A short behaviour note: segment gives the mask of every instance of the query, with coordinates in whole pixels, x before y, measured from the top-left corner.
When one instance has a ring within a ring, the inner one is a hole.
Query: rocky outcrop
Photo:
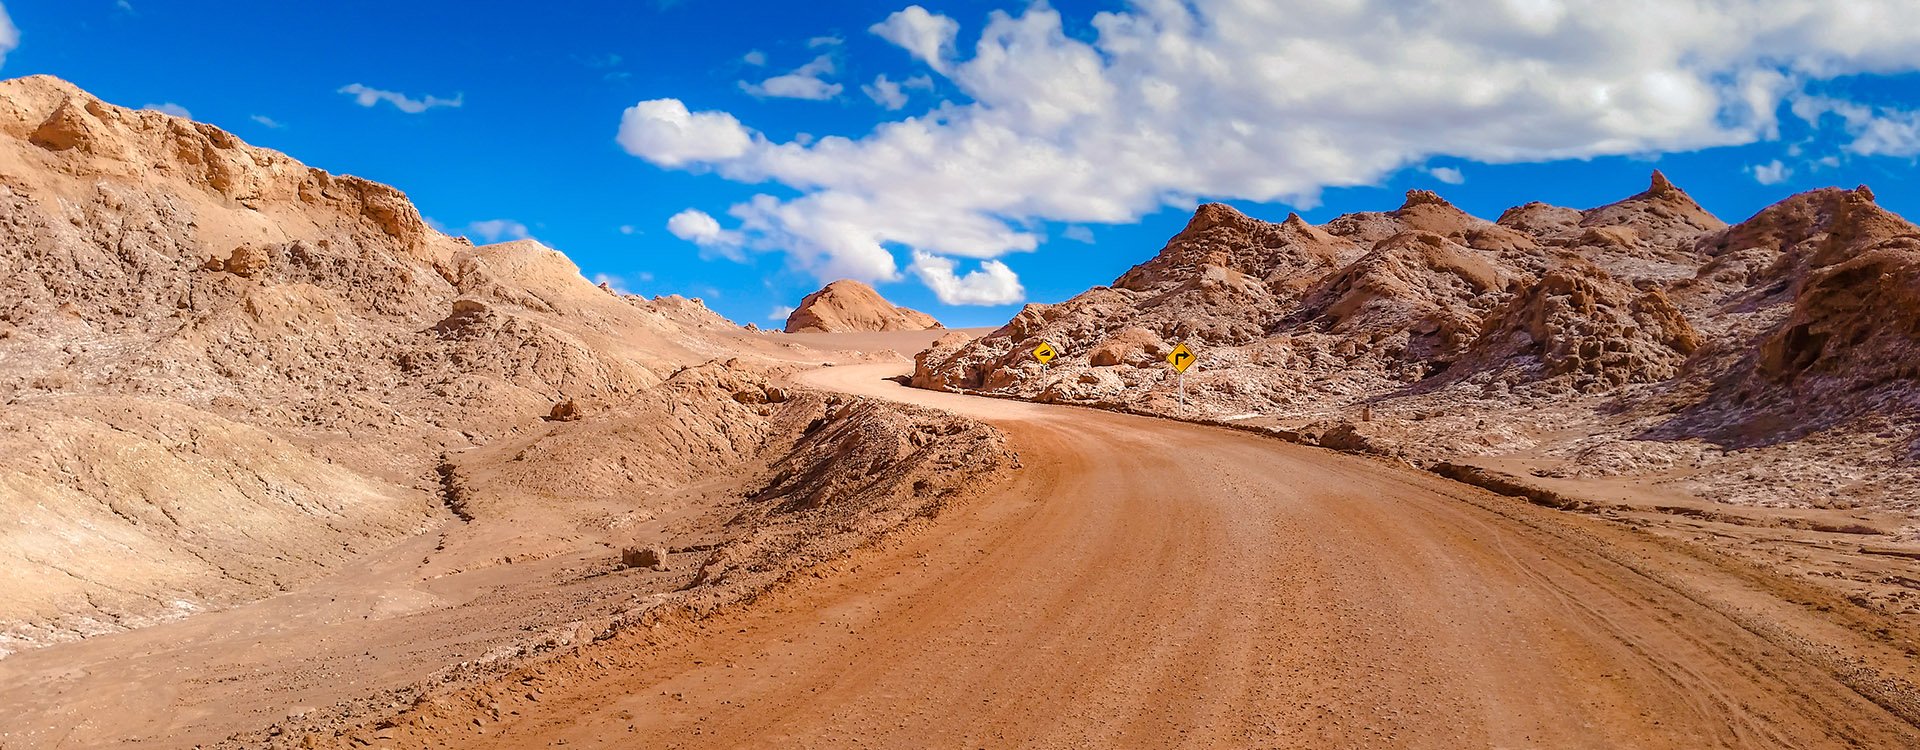
[[[1676,376],[1680,364],[1699,347],[1699,335],[1660,290],[1641,291],[1612,278],[1603,269],[1575,259],[1555,268],[1539,281],[1516,295],[1484,321],[1485,330],[1449,376],[1457,380],[1471,373],[1491,372],[1512,384],[1542,382],[1579,392],[1597,392],[1629,384],[1659,382]]]
[[[0,655],[12,648],[272,594],[432,523],[446,507],[430,477],[443,456],[537,427],[557,401],[611,402],[656,388],[675,371],[730,349],[733,326],[693,301],[615,296],[593,286],[564,255],[533,242],[476,247],[432,230],[399,190],[306,167],[284,154],[253,147],[213,126],[108,104],[62,81],[40,76],[0,82],[0,225],[0,364],[0,487],[0,517],[0,561],[12,574],[0,597]]]
[[[1877,206],[1870,191],[1827,189],[1792,197],[1730,228],[1657,171],[1644,192],[1587,211],[1532,202],[1505,211],[1496,224],[1470,216],[1435,193],[1412,190],[1395,211],[1348,214],[1316,227],[1293,215],[1276,225],[1209,203],[1155,255],[1114,281],[1053,306],[1031,305],[1006,326],[974,341],[944,340],[916,358],[914,385],[1190,416],[1259,417],[1338,444],[1418,461],[1519,451],[1566,455],[1575,463],[1606,455],[1704,455],[1693,440],[1761,454],[1715,459],[1742,467],[1699,478],[1702,495],[1752,501],[1754,490],[1728,477],[1757,470],[1866,477],[1855,496],[1920,495],[1911,457],[1920,453],[1920,281],[1916,281],[1920,229]],[[1183,341],[1201,352],[1201,365],[1184,376],[1188,400],[1183,408],[1167,365],[1147,352]],[[1025,355],[1041,339],[1062,350],[1052,367],[1042,368]],[[1595,448],[1637,441],[1672,441],[1676,446]],[[1355,420],[1356,413],[1382,414],[1380,421]],[[1809,490],[1790,502],[1816,502]]]
[[[869,285],[853,280],[839,280],[831,283],[804,298],[798,307],[788,316],[784,330],[789,333],[824,333],[928,330],[942,328],[941,324],[929,315],[890,303]]]

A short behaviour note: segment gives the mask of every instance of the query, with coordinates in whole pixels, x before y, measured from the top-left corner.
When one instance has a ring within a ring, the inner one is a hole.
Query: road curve
[[[1904,676],[1912,665],[1822,617],[1814,599],[1604,522],[1537,508],[1400,468],[1233,431],[1102,412],[908,390],[883,379],[896,368],[853,365],[804,374],[813,386],[945,408],[992,422],[1008,431],[1025,467],[1010,484],[810,585],[792,587],[645,649],[609,642],[593,666],[550,676],[496,722],[456,742],[473,747],[1084,747],[1491,748],[1920,747],[1920,735],[1890,693],[1857,693],[1862,677],[1834,664],[1875,661]],[[1858,646],[1837,658],[1803,633]]]

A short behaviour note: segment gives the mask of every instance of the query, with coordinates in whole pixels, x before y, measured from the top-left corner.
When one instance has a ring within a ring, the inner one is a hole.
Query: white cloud
[[[443,107],[456,108],[463,106],[465,95],[457,95],[450,99],[442,98],[430,95],[420,99],[415,99],[399,92],[371,88],[359,83],[354,83],[339,89],[337,93],[352,95],[359,106],[370,108],[383,101],[408,114],[419,114],[431,109]]]
[[[696,209],[686,209],[672,216],[667,223],[668,231],[681,239],[703,245],[718,241],[722,235],[721,227],[712,216]]]
[[[669,218],[667,228],[670,233],[682,240],[693,243],[704,250],[734,260],[744,260],[743,239],[737,231],[723,229],[714,217],[698,209],[686,209]]]
[[[632,225],[622,225],[617,228],[620,234],[628,236],[632,236],[645,233],[643,231]]]
[[[904,107],[908,99],[899,82],[892,81],[884,74],[879,74],[871,85],[862,85],[862,91],[875,102],[890,111],[898,110]]]
[[[116,0],[115,6],[120,10],[129,13],[134,13],[135,11],[134,7],[129,0]]]
[[[4,64],[5,56],[19,46],[20,40],[20,33],[8,14],[4,6],[0,4],[0,65]]]
[[[271,129],[281,129],[287,126],[268,116],[256,114],[251,116],[250,119],[259,124]]]
[[[917,251],[909,268],[943,303],[951,305],[995,305],[1016,303],[1025,299],[1025,291],[1016,274],[1003,262],[996,260],[981,261],[979,269],[961,276],[956,274],[956,261]]]
[[[171,102],[151,103],[145,105],[140,109],[159,112],[175,117],[186,119],[193,119],[190,111],[181,105]]]
[[[748,65],[757,67],[767,65],[767,57],[765,52],[756,49],[748,52],[741,57],[742,62]]]
[[[753,136],[731,115],[723,112],[690,113],[683,103],[675,99],[660,99],[641,102],[625,111],[616,140],[629,153],[664,167],[674,167],[697,162],[721,162],[745,155],[754,142]]]
[[[806,46],[811,49],[838,46],[844,44],[844,39],[838,36],[830,35],[813,37],[807,40]]]
[[[989,259],[1037,247],[1036,222],[1125,223],[1166,206],[1190,206],[1200,197],[1315,205],[1326,188],[1377,184],[1390,174],[1437,159],[1505,163],[1688,151],[1778,138],[1778,106],[1809,84],[1850,74],[1920,71],[1920,26],[1907,22],[1912,0],[1854,0],[1837,13],[1828,0],[1463,0],[1439,14],[1425,4],[1308,0],[1285,4],[1232,0],[1143,0],[1086,21],[1092,33],[1067,35],[1060,13],[1042,2],[1015,13],[991,12],[969,57],[954,53],[959,23],[916,6],[891,15],[871,30],[946,75],[958,101],[882,124],[857,137],[825,136],[810,144],[768,141],[721,112],[692,114],[725,123],[733,148],[705,158],[668,148],[656,164],[713,170],[727,179],[778,186],[727,211],[748,249],[786,252],[795,266],[827,278],[844,275],[871,281],[899,278],[893,252],[912,250],[943,258]],[[1854,153],[1897,153],[1909,146],[1900,112],[1855,122]]]
[[[1459,169],[1450,167],[1435,167],[1424,170],[1432,177],[1445,184],[1452,185],[1464,184],[1466,180],[1464,175]]]
[[[1844,147],[1846,151],[1863,156],[1920,157],[1920,111],[1871,106],[1827,97],[1803,96],[1794,100],[1792,112],[1808,122],[1818,123],[1822,116],[1830,114],[1838,117],[1852,140]]]
[[[960,25],[954,19],[929,12],[919,5],[914,5],[890,15],[883,21],[870,27],[869,31],[902,48],[937,71],[946,72]]]
[[[1089,244],[1093,244],[1096,240],[1095,236],[1092,230],[1086,226],[1077,225],[1067,227],[1061,235],[1065,238],[1074,241]]]
[[[756,84],[745,81],[739,83],[741,90],[758,97],[791,98],[809,100],[829,100],[841,93],[844,87],[840,84],[827,81],[823,78],[836,72],[836,67],[831,55],[821,55],[806,64],[788,73],[769,78]]]
[[[784,305],[776,305],[770,312],[766,318],[770,321],[784,323],[791,314],[795,311],[795,307]]]
[[[490,220],[476,221],[468,225],[467,232],[487,243],[527,239],[531,238],[528,228],[522,223],[508,219],[496,219]]]
[[[1757,182],[1763,185],[1776,185],[1784,182],[1792,176],[1793,170],[1781,161],[1776,159],[1767,164],[1750,166],[1749,170]]]

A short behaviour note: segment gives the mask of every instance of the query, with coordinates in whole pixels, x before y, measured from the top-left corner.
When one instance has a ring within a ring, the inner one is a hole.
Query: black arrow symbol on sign
[[[1182,362],[1191,357],[1191,354],[1185,352],[1181,352],[1175,354],[1176,360],[1176,364]]]

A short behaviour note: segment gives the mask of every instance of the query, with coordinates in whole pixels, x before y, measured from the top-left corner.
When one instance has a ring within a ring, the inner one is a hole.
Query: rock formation
[[[805,297],[787,319],[784,330],[788,333],[828,333],[874,331],[902,331],[936,329],[943,326],[929,315],[890,303],[869,285],[853,280],[841,280],[830,283],[823,288]]]
[[[1412,191],[1395,211],[1350,214],[1316,227],[1291,214],[1281,223],[1259,221],[1222,204],[1203,205],[1157,255],[1103,286],[1054,305],[1030,305],[1001,329],[977,339],[943,339],[919,355],[913,385],[1165,413],[1180,411],[1171,371],[1155,354],[1183,340],[1199,350],[1200,367],[1187,373],[1188,416],[1254,417],[1330,444],[1428,461],[1473,454],[1570,456],[1565,472],[1602,471],[1586,457],[1678,451],[1703,457],[1689,487],[1709,498],[1743,502],[1832,504],[1815,482],[1767,493],[1735,478],[1745,471],[1870,476],[1846,502],[1887,503],[1920,494],[1920,429],[1920,229],[1877,206],[1870,191],[1826,189],[1795,196],[1729,228],[1657,171],[1644,192],[1589,211],[1532,203],[1509,209],[1494,223],[1470,216],[1431,191]],[[1025,352],[1042,339],[1063,351],[1050,368],[1040,368]],[[1713,469],[1697,440],[1721,447]]]
[[[431,229],[402,193],[390,187],[306,167],[284,154],[252,147],[214,126],[108,104],[65,82],[38,75],[0,86],[0,303],[0,556],[0,652],[148,622],[277,593],[454,515],[483,526],[498,507],[455,456],[496,440],[631,418],[631,404],[647,403],[720,454],[697,457],[704,474],[746,464],[798,438],[807,420],[732,400],[732,380],[689,387],[689,368],[755,345],[696,300],[614,295],[589,283],[564,255],[530,240],[479,247]],[[566,476],[591,475],[580,463],[582,453],[561,462]],[[695,457],[660,450],[657,462]],[[662,470],[659,487],[684,474]]]

